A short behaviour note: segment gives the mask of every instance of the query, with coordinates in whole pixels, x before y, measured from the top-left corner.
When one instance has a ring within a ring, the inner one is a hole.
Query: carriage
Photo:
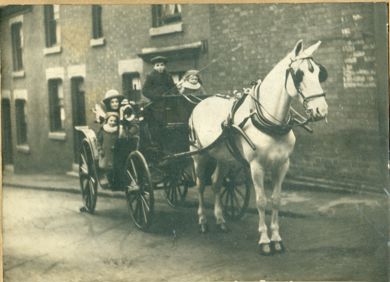
[[[169,204],[176,206],[185,199],[188,188],[196,181],[199,204],[197,211],[201,233],[208,232],[207,220],[204,208],[203,194],[212,172],[211,183],[215,197],[214,206],[214,214],[218,228],[222,231],[227,231],[225,217],[240,218],[248,206],[250,186],[254,189],[256,196],[256,205],[259,216],[258,230],[260,235],[258,245],[260,254],[267,255],[283,253],[284,247],[279,230],[278,214],[281,204],[282,184],[289,168],[289,159],[294,149],[296,138],[292,129],[298,125],[312,132],[307,123],[327,120],[328,108],[325,92],[320,84],[327,80],[327,69],[313,58],[313,54],[320,46],[321,40],[303,50],[303,40],[299,40],[288,54],[274,66],[261,83],[259,80],[247,93],[238,99],[226,99],[217,95],[188,105],[184,96],[161,98],[162,114],[158,119],[161,123],[162,136],[160,149],[149,151],[150,146],[144,146],[144,141],[142,137],[126,144],[134,144],[124,159],[115,171],[127,177],[120,189],[125,191],[131,217],[139,229],[146,229],[150,224],[153,216],[154,198],[153,190],[159,188],[164,189]],[[82,193],[86,208],[90,213],[95,210],[99,172],[96,167],[96,137],[89,129],[83,129],[84,137],[80,161],[80,180]],[[270,173],[273,192],[269,200],[265,194],[264,180],[266,170]],[[304,116],[294,110],[291,104],[294,99],[299,101],[305,112]],[[268,229],[265,218],[265,210],[271,204],[271,222]],[[163,176],[154,180],[157,172]],[[178,144],[172,144],[171,140],[177,140]],[[187,160],[191,155],[193,162]]]
[[[82,135],[82,139],[79,160],[79,171],[80,185],[83,204],[82,211],[94,213],[96,206],[99,189],[124,192],[128,207],[129,215],[136,226],[142,230],[148,230],[153,220],[154,211],[155,189],[162,189],[169,205],[175,208],[183,204],[189,188],[195,185],[193,163],[190,157],[188,135],[188,119],[194,106],[206,96],[189,97],[181,95],[165,95],[148,105],[127,105],[128,114],[123,117],[125,126],[138,126],[140,132],[135,136],[127,136],[118,140],[115,145],[114,152],[113,177],[109,183],[102,182],[104,172],[100,169],[98,164],[99,160],[97,134],[93,129],[87,126],[76,126],[76,130]],[[222,200],[226,217],[233,219],[238,219],[243,216],[248,206],[250,193],[250,183],[243,167],[239,166],[230,171],[224,179],[222,195]],[[156,113],[153,107],[161,110],[157,118],[160,122],[161,128],[156,136],[151,136],[148,124],[152,112]],[[215,163],[209,162],[209,171],[213,170]]]

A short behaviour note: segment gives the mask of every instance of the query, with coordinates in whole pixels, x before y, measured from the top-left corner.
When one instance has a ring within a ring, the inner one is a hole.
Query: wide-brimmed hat
[[[158,56],[154,57],[150,60],[152,64],[156,64],[157,63],[162,62],[166,64],[168,61],[168,59],[166,57],[162,56]]]
[[[117,90],[113,89],[111,89],[106,92],[104,97],[103,102],[109,102],[107,101],[113,98],[124,98],[123,94],[120,94]]]

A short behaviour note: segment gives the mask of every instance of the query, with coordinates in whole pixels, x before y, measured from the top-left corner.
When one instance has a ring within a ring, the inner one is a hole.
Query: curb
[[[3,188],[4,186],[11,187],[21,189],[30,189],[43,191],[58,192],[65,192],[75,194],[79,194],[80,192],[78,188],[72,187],[59,187],[49,186],[43,187],[41,186],[13,183],[6,181],[2,183]],[[125,195],[120,191],[115,192],[108,190],[104,190],[100,188],[98,191],[98,197],[111,198],[124,199]],[[280,210],[278,215],[293,218],[307,218],[311,216],[301,213],[294,212],[286,210]],[[198,204],[195,200],[190,200],[186,199],[184,204],[179,207],[184,208],[197,208]],[[252,207],[248,207],[245,214],[256,214],[258,213],[257,209]],[[205,208],[210,209],[214,208],[213,204],[205,202],[204,204]],[[168,206],[168,204],[164,198],[158,198],[159,203],[165,202]],[[267,216],[271,214],[271,210],[267,209],[266,212]]]

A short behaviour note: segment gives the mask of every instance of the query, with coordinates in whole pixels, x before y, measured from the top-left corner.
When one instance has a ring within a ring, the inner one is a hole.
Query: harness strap
[[[225,134],[221,134],[217,139],[212,142],[212,143],[205,147],[197,147],[195,143],[192,144],[193,146],[198,148],[198,149],[194,151],[190,151],[172,154],[170,154],[166,156],[161,160],[163,161],[183,157],[189,157],[198,154],[206,153],[213,148],[222,142],[223,142],[226,137]]]
[[[245,159],[242,155],[235,142],[234,136],[235,136],[234,132],[235,128],[234,130],[235,127],[231,126],[233,127],[226,127],[224,130],[222,135],[224,135],[226,136],[225,143],[229,151],[233,157],[244,165],[248,165],[247,161]]]
[[[263,111],[259,102],[260,90],[260,83],[254,87],[254,92],[256,92],[256,96],[252,97],[253,101],[252,105],[254,105],[254,109],[251,109],[251,113],[250,117],[253,124],[257,129],[263,132],[272,136],[279,135],[277,136],[284,135],[291,131],[292,127],[291,116],[290,114],[287,121],[285,124],[278,124],[273,122],[269,120],[264,116]]]

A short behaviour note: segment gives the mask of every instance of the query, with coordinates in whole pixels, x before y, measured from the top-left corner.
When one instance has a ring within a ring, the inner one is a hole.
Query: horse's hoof
[[[87,212],[88,211],[86,207],[85,208],[84,206],[80,208],[79,211],[82,212]]]
[[[204,234],[208,232],[208,225],[206,224],[200,224],[200,231],[199,229],[200,233]]]
[[[273,254],[272,253],[271,247],[269,243],[260,243],[262,244],[258,244],[259,251],[260,255],[268,256]]]
[[[227,223],[220,223],[222,224],[217,224],[218,228],[219,231],[225,233],[229,232],[230,231],[226,224]]]
[[[271,248],[272,252],[277,253],[275,254],[280,254],[285,252],[285,249],[282,241],[271,241]]]

